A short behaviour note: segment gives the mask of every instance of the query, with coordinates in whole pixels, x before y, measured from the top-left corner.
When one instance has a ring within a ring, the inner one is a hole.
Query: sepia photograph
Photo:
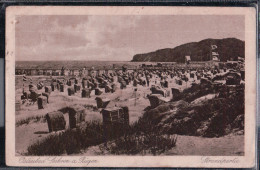
[[[80,7],[76,8],[56,7],[12,7],[7,10],[7,24],[10,28],[7,35],[6,81],[7,107],[7,145],[13,149],[7,155],[7,161],[12,165],[39,166],[43,164],[53,166],[61,166],[69,164],[73,166],[113,166],[112,160],[122,160],[117,166],[154,166],[161,167],[178,165],[188,167],[187,161],[176,163],[188,156],[195,159],[191,165],[201,167],[220,166],[249,167],[254,165],[255,153],[255,141],[256,73],[255,10],[251,8],[212,8],[146,7]],[[16,163],[11,163],[11,157],[16,157]],[[157,158],[161,161],[151,162]],[[35,10],[45,8],[47,10]]]

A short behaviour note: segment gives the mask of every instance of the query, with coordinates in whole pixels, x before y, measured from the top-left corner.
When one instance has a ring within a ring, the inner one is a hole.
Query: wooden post
[[[135,90],[135,102],[134,106],[136,106],[136,96],[137,88],[133,89]]]

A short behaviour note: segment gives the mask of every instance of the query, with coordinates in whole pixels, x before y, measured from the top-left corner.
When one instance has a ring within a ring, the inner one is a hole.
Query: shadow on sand
[[[34,132],[34,134],[48,134],[50,132],[46,131],[36,131],[38,132]]]

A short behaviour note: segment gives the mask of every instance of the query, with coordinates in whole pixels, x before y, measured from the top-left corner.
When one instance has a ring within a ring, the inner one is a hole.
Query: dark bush
[[[213,87],[209,85],[207,85],[195,84],[190,87],[191,88],[186,89],[181,93],[177,94],[173,96],[172,101],[185,100],[183,101],[190,102],[198,98],[203,96],[214,92]]]
[[[42,141],[38,141],[32,145],[31,144],[28,148],[28,152],[27,155],[60,155],[64,153],[65,149],[64,141],[62,141],[62,139],[61,135],[51,135],[47,137]]]
[[[171,148],[176,146],[177,138],[177,136],[172,136],[163,134],[157,127],[153,126],[152,126],[151,122],[147,121],[145,121],[142,117],[138,122],[131,126],[129,131],[130,132],[119,138],[115,139],[114,143],[107,147],[107,149],[110,153],[118,155],[123,154],[132,155],[141,154],[143,155],[148,154],[157,155],[163,153]]]
[[[166,103],[159,106],[153,109],[148,109],[144,114],[143,118],[148,119],[145,121],[149,121],[153,122],[153,126],[159,128],[164,133],[170,134],[189,135],[195,136],[214,137],[218,137],[223,136],[236,131],[244,130],[244,85],[234,86],[230,86],[222,85],[215,89],[212,86],[212,89],[208,88],[207,85],[202,86],[200,85],[193,85],[192,87],[185,90],[181,93],[173,98],[172,102]],[[178,106],[173,104],[180,102],[180,99],[189,102],[200,97],[212,93],[217,93],[215,98],[195,103],[182,105],[181,107],[176,107]]]
[[[38,121],[46,122],[45,115],[39,115],[41,116],[36,115],[38,116],[34,116],[23,119],[16,121],[16,127],[18,127],[25,124],[29,124],[32,120],[34,123],[40,122]]]
[[[122,154],[133,155],[140,154],[144,155],[147,154],[158,155],[176,146],[177,138],[177,136],[163,135],[158,134],[154,133],[148,133],[150,134],[136,135],[127,135],[127,136],[116,139],[114,144],[110,147],[108,149],[110,153],[118,155]]]
[[[27,155],[60,155],[65,153],[70,154],[76,153],[80,153],[81,149],[84,149],[90,146],[97,145],[103,142],[102,135],[103,131],[102,126],[102,124],[98,122],[87,122],[75,129],[70,130],[66,130],[68,131],[52,134],[50,135],[44,139],[33,144],[28,147],[28,151]]]

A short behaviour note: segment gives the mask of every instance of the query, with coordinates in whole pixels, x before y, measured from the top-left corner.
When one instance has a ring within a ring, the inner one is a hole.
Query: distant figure
[[[147,87],[148,86],[149,88],[149,80],[150,82],[149,78],[150,80],[149,76],[146,76]]]

